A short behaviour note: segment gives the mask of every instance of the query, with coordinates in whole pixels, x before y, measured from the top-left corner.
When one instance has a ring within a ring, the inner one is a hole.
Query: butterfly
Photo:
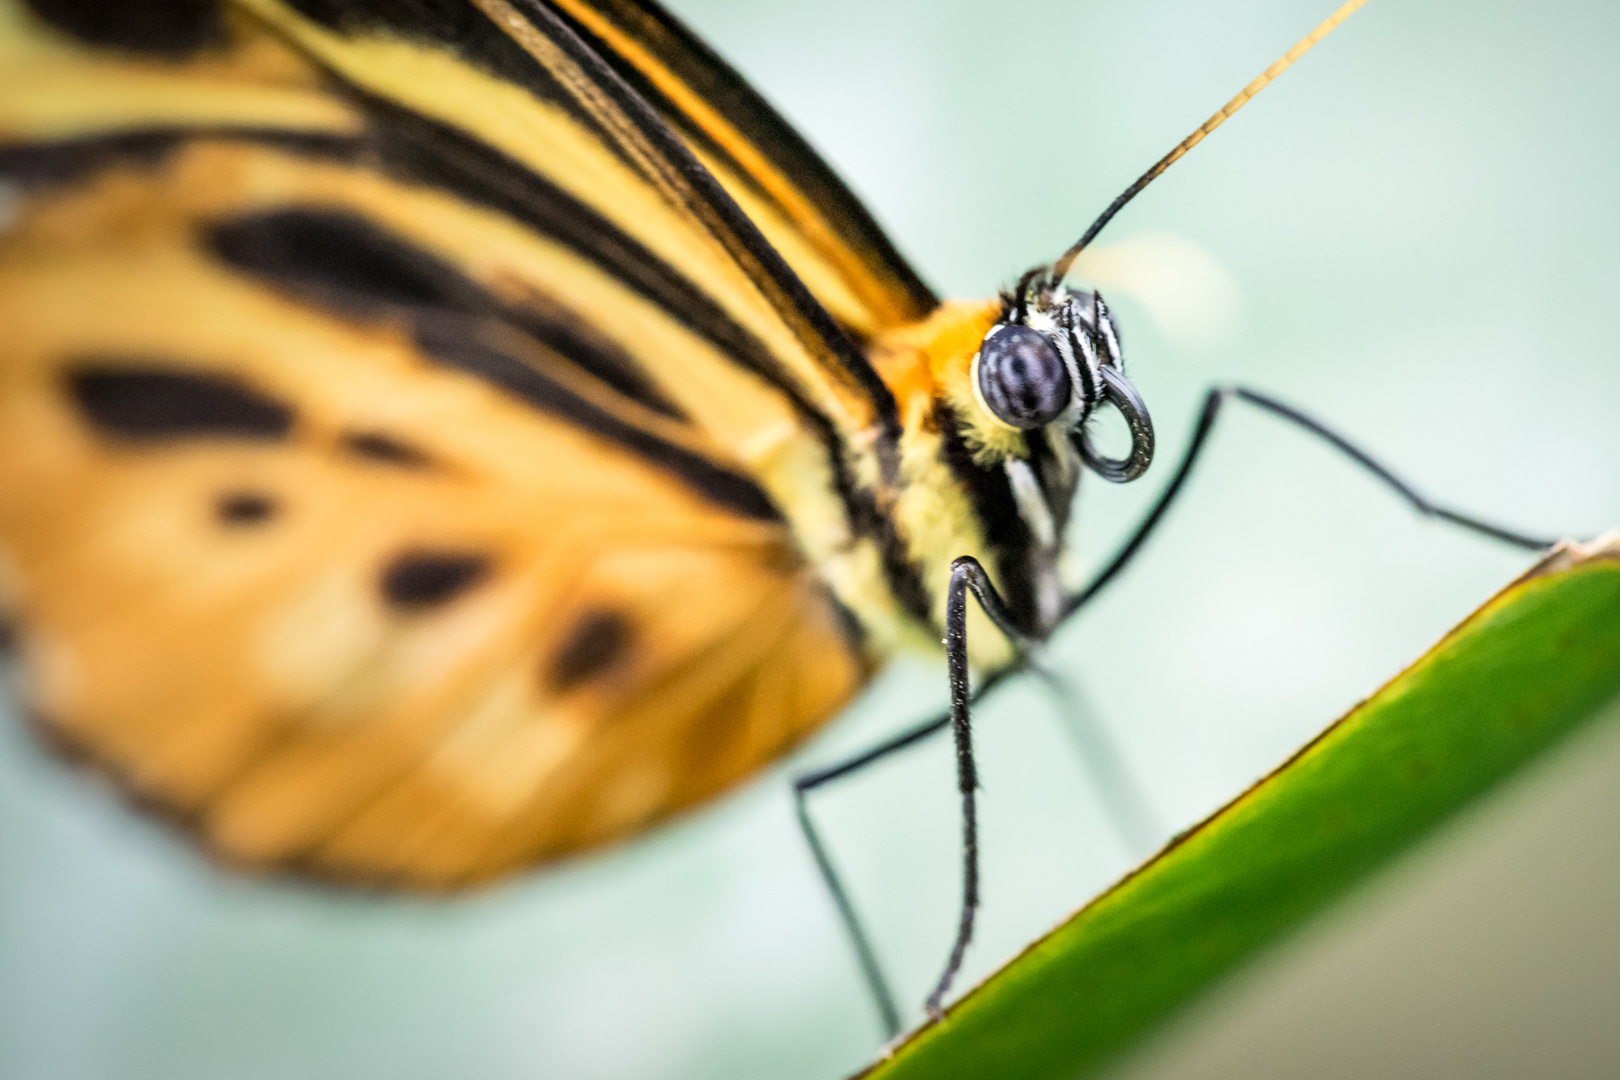
[[[1070,503],[1083,470],[1130,481],[1152,457],[1147,411],[1125,376],[1117,328],[1102,298],[1064,287],[1066,260],[984,302],[939,302],[830,170],[737,76],[666,14],[632,3],[433,2],[407,6],[319,0],[113,6],[14,0],[4,11],[1,171],[13,191],[0,240],[0,594],[14,624],[30,705],[46,734],[189,828],[225,862],[360,884],[434,890],[465,888],[630,835],[733,786],[834,717],[888,657],[958,632],[952,655],[981,673],[1008,671],[1073,608],[1058,566]],[[1084,423],[1106,402],[1132,422],[1133,451],[1116,460],[1088,445]]]
[[[923,572],[880,503],[900,466],[896,403],[854,345],[935,307],[855,202],[751,95],[671,23],[633,9],[436,5],[57,5],[40,2],[9,12],[6,173],[22,195],[5,237],[4,321],[17,330],[3,363],[6,585],[35,712],[51,735],[99,763],[139,797],[185,820],[226,861],[364,883],[440,889],[477,883],[624,835],[732,785],[838,712],[888,646],[929,633]]]

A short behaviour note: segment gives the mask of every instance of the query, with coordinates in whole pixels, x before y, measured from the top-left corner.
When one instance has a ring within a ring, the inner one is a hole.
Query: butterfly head
[[[1132,480],[1144,473],[1153,455],[1153,430],[1145,405],[1124,374],[1119,332],[1107,303],[1094,292],[1068,288],[1043,269],[1026,275],[999,303],[943,305],[924,332],[906,331],[875,352],[879,367],[904,396],[913,368],[901,358],[918,356],[931,371],[933,412],[919,430],[937,430],[948,440],[942,455],[968,490],[1003,593],[1016,620],[1035,638],[1050,632],[1061,615],[1065,594],[1063,582],[1064,536],[1081,473],[1088,468],[1113,483]],[[1132,443],[1126,456],[1113,459],[1096,448],[1088,431],[1104,406],[1112,405],[1128,423]],[[935,517],[938,507],[932,503],[926,516]]]
[[[1125,375],[1117,325],[1101,294],[1072,290],[1042,273],[1030,272],[1007,299],[1002,317],[987,332],[972,361],[970,379],[977,403],[996,420],[1031,435],[1042,430],[1070,442],[1084,464],[1110,482],[1124,482],[1138,478],[1150,464],[1154,448],[1153,428],[1146,406]],[[1088,423],[1103,403],[1115,406],[1130,428],[1131,448],[1124,458],[1111,458],[1095,449],[1086,431]]]

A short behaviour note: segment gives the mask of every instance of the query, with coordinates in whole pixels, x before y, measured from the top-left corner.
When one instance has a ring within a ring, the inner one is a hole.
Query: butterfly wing
[[[620,837],[734,783],[831,716],[866,678],[869,653],[821,581],[829,557],[879,571],[851,507],[860,457],[846,433],[884,429],[893,406],[846,335],[664,124],[548,8],[415,4],[408,20],[348,4],[12,6],[0,18],[0,169],[12,182],[0,248],[0,586],[19,623],[32,705],[47,726],[149,800],[193,824],[227,859],[365,882],[448,888]],[[882,269],[887,251],[853,242],[839,258]]]

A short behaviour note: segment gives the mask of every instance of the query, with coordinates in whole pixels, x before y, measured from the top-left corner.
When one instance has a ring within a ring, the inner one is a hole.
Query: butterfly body
[[[0,588],[17,625],[30,705],[50,734],[98,763],[136,795],[183,819],[227,861],[357,882],[440,889],[468,885],[624,836],[733,785],[831,718],[896,650],[938,649],[952,559],[983,560],[1031,636],[1044,635],[1056,614],[1058,541],[1079,468],[1062,439],[1046,449],[1043,480],[1012,475],[1032,444],[984,409],[972,386],[973,356],[1011,301],[938,305],[809,150],[742,139],[738,124],[781,124],[660,16],[617,5],[541,7],[243,3],[90,9],[45,1],[7,6],[0,80],[0,168],[15,194],[0,243]],[[975,613],[972,660],[983,671],[1013,662],[1014,644]],[[673,137],[566,27],[587,35],[682,135]]]

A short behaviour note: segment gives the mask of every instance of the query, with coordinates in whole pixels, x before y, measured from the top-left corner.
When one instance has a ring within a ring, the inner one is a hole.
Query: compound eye
[[[992,333],[982,344],[976,363],[977,386],[982,402],[999,420],[1024,430],[1039,428],[1055,419],[1067,409],[1071,401],[1072,387],[1067,367],[1049,339],[1038,331],[1019,325],[1007,325]]]

